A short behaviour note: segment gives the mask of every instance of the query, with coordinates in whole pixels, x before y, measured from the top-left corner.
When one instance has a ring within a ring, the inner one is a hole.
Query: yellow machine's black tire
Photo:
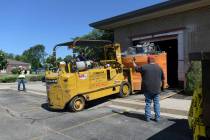
[[[122,82],[120,86],[120,88],[119,97],[123,98],[129,96],[130,95],[132,91],[130,83],[126,82]]]
[[[68,105],[68,107],[70,111],[75,112],[82,111],[85,107],[85,101],[84,97],[80,96],[77,96],[73,98]]]

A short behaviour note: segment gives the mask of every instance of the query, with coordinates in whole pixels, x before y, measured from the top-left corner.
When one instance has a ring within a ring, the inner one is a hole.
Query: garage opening
[[[167,76],[169,88],[176,88],[180,87],[180,85],[178,79],[178,41],[177,37],[172,37],[174,38],[166,39],[154,39],[141,41],[139,40],[133,41],[133,45],[136,46],[137,44],[141,44],[143,42],[150,42],[155,44],[155,46],[157,45],[161,51],[165,51],[167,54]]]
[[[165,51],[167,54],[167,71],[168,83],[170,88],[174,88],[179,87],[178,76],[178,41],[177,39],[173,39],[171,40],[159,41],[155,41],[154,44],[159,46],[159,47],[161,51]]]

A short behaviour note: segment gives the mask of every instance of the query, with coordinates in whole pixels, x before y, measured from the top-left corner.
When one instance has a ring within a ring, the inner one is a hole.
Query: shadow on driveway
[[[64,109],[63,110],[61,109],[55,109],[49,108],[48,103],[43,103],[41,106],[42,108],[48,111],[53,112],[61,112],[62,113],[68,111]]]
[[[85,110],[86,109],[90,109],[99,105],[107,102],[114,99],[118,98],[118,96],[116,95],[112,95],[108,96],[101,98],[91,101],[86,102]],[[48,103],[43,103],[41,106],[42,108],[48,111],[55,112],[68,112],[67,106],[65,109],[59,109],[61,110],[57,109],[53,109],[49,108]]]
[[[152,136],[148,139],[146,140],[158,140],[162,139],[179,140],[191,140],[193,139],[192,132],[189,128],[188,123],[188,121],[184,119],[168,119],[168,121],[172,121],[175,122],[175,123],[161,131]]]
[[[125,112],[127,111],[123,112],[125,111],[121,112],[121,110],[111,110],[115,113],[117,113],[125,116],[128,117],[139,119],[145,121],[145,116],[143,114],[139,114],[130,112]]]
[[[189,128],[188,123],[189,122],[185,119],[168,119],[162,118],[160,122],[152,124],[155,127],[160,127],[165,124],[166,124],[167,121],[172,122],[172,124],[157,133],[146,140],[169,140],[167,139],[174,140],[191,140],[193,139],[192,132]],[[127,116],[128,117],[139,119],[145,121],[145,118],[143,114],[141,114],[130,112],[122,112],[114,111],[113,109],[113,112],[123,115]],[[149,121],[148,123],[150,123]],[[148,126],[149,128],[149,125]]]
[[[102,104],[117,98],[118,98],[120,97],[116,94],[111,95],[107,96],[106,96],[95,100],[86,102],[85,110],[86,109],[90,109]],[[48,111],[55,112],[68,112],[68,110],[66,106],[65,109],[61,110],[58,110],[49,108],[48,104],[47,103],[43,103],[41,106],[42,108]],[[142,94],[140,91],[135,91],[135,94],[131,94],[129,97],[135,96],[134,97],[137,95]]]

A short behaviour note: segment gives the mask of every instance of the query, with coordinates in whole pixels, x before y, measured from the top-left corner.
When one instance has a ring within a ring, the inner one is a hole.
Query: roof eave
[[[150,13],[142,13],[138,15],[137,13],[139,10],[125,14],[114,17],[100,21],[93,23],[90,24],[90,26],[98,29],[111,30],[115,29],[115,28],[138,22],[140,22],[153,19],[156,18],[169,15],[183,12],[198,8],[199,8],[210,5],[210,1],[208,0],[193,0],[193,1],[183,4],[177,6],[177,3],[175,6],[175,4],[168,7],[162,7],[161,9],[161,4],[149,7],[147,7],[151,9],[155,7],[156,7],[154,11]],[[164,6],[168,5],[166,1],[165,4],[163,2],[162,5]],[[124,18],[122,17],[125,16]],[[159,6],[159,10],[158,8]],[[129,15],[130,13],[130,17]],[[131,16],[132,15],[134,16]]]

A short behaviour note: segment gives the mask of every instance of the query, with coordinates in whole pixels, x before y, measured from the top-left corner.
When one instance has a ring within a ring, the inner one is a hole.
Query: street
[[[144,139],[153,140],[165,139],[176,140],[192,140],[191,132],[188,128],[187,119],[186,118],[188,108],[184,110],[179,110],[173,106],[169,106],[167,102],[183,102],[178,98],[168,98],[161,101],[162,120],[158,123],[153,121],[147,122],[144,121],[143,111],[144,103],[139,101],[142,97],[142,95],[133,95],[124,99],[113,96],[98,100],[94,102],[90,102],[84,111],[76,113],[69,112],[65,110],[61,111],[52,111],[47,107],[45,95],[32,93],[29,88],[26,93],[17,91],[13,89],[0,88],[0,95],[0,138],[2,140],[77,140],[146,140]],[[186,98],[185,103],[191,101]],[[174,105],[179,108],[178,104]]]

